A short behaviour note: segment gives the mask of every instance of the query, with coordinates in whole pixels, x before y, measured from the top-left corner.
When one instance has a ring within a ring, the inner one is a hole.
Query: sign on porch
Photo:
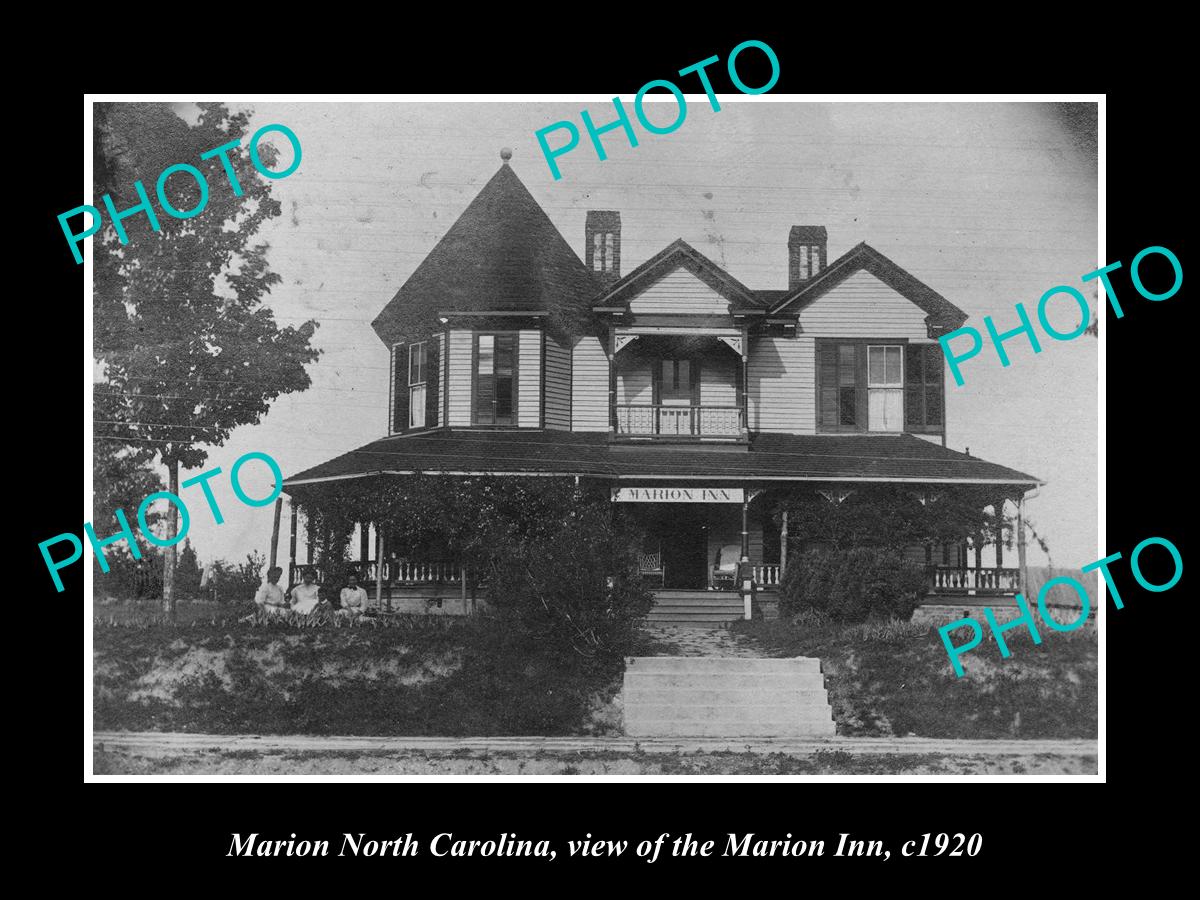
[[[665,502],[688,503],[741,503],[745,500],[743,488],[731,488],[671,487],[667,488],[651,487],[612,487],[612,502]]]

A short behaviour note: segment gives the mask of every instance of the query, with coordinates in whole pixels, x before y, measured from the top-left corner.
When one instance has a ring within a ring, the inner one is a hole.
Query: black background
[[[1167,594],[1145,593],[1120,562],[1114,567],[1126,609],[1107,611],[1107,787],[1037,783],[884,784],[860,778],[853,783],[531,783],[277,784],[207,790],[158,782],[146,787],[92,786],[70,827],[50,808],[55,841],[70,831],[71,849],[93,874],[114,866],[190,890],[188,872],[201,871],[206,888],[299,885],[354,888],[364,874],[407,891],[418,868],[440,873],[433,890],[464,888],[482,871],[493,890],[587,890],[581,877],[611,869],[611,861],[565,859],[565,841],[585,835],[632,842],[619,866],[625,887],[703,878],[708,886],[802,891],[816,868],[843,889],[907,872],[934,889],[976,889],[982,878],[1026,890],[1034,869],[1072,871],[1104,865],[1103,843],[1118,840],[1123,851],[1159,823],[1151,804],[1169,803],[1193,765],[1174,740],[1192,721],[1191,681],[1180,664],[1193,654],[1185,579]],[[1083,75],[1081,60],[1002,81],[980,57],[951,61],[905,41],[896,43],[894,64],[868,69],[848,62],[844,46],[819,48],[801,32],[724,25],[690,37],[621,36],[543,44],[432,42],[424,52],[409,39],[383,61],[355,61],[341,80],[297,72],[286,90],[345,91],[601,92],[629,99],[641,85],[754,37],[772,45],[783,72],[773,91],[1107,91],[1107,260],[1126,263],[1113,279],[1126,316],[1108,313],[1107,551],[1125,553],[1148,535],[1166,536],[1187,556],[1183,526],[1194,441],[1188,429],[1194,414],[1194,338],[1184,324],[1185,289],[1161,304],[1140,299],[1128,281],[1128,261],[1146,245],[1169,246],[1187,269],[1183,230],[1189,175],[1177,101],[1156,87],[1155,72]],[[23,671],[37,672],[36,691],[14,690],[46,741],[28,751],[62,785],[78,771],[77,656],[51,629],[79,615],[82,565],[62,572],[68,590],[55,594],[36,545],[49,536],[80,527],[81,382],[91,378],[81,356],[82,267],[75,264],[55,216],[80,204],[81,95],[65,88],[36,102],[36,180],[10,175],[25,192],[18,224],[34,231],[10,243],[9,264],[24,276],[17,298],[23,378],[10,368],[23,440],[9,464],[25,528],[17,545],[30,567],[11,579],[42,613]],[[523,839],[551,839],[559,851],[558,861],[416,859],[228,860],[231,832],[323,838],[336,847],[342,831],[389,839],[412,831],[422,843],[443,830],[468,840],[515,832]],[[767,838],[823,838],[832,846],[839,832],[888,842],[893,859],[661,859],[650,867],[633,855],[632,843],[666,832],[712,839],[749,830]],[[216,66],[213,78],[164,84],[154,69],[129,70],[117,84],[97,82],[88,89],[188,93],[214,98],[260,89]],[[985,851],[975,859],[902,860],[898,844],[927,832],[982,833]],[[738,60],[746,84],[761,84],[753,50]],[[733,91],[720,64],[709,69],[717,93]],[[1166,580],[1153,565],[1151,550],[1144,570],[1153,581]],[[261,90],[285,90],[264,75]]]

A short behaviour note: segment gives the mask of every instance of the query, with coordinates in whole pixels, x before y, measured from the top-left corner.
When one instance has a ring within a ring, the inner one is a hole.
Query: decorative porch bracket
[[[618,334],[614,336],[614,346],[613,353],[614,357],[618,353],[625,347],[637,339],[641,335],[635,334]]]
[[[732,337],[728,336],[719,336],[718,339],[736,352],[741,358],[745,358],[743,336]]]

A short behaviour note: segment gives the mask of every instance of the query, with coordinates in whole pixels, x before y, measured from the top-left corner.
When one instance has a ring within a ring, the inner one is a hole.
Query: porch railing
[[[958,593],[993,594],[999,595],[1014,594],[1020,591],[1020,570],[1016,568],[993,567],[965,568],[946,566],[930,566],[931,588],[934,593]]]
[[[461,582],[461,569],[457,563],[445,561],[417,561],[401,559],[393,559],[382,562],[383,583],[394,585],[411,585]],[[361,581],[372,584],[376,581],[378,568],[375,560],[343,562],[335,566],[326,566],[314,563],[310,566],[298,563],[292,566],[291,583],[299,583],[304,569],[312,567],[318,584],[324,584],[331,570],[339,578],[349,571],[357,572]]]
[[[753,567],[753,573],[755,582],[758,588],[777,588],[779,583],[780,571],[780,566],[776,564],[774,565],[762,565]]]
[[[620,435],[671,436],[701,437],[706,436],[737,437],[745,432],[743,410],[736,406],[684,406],[617,404],[615,408],[616,433]]]

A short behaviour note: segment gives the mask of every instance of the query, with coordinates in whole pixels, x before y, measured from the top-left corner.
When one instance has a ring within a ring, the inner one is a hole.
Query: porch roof
[[[380,475],[426,473],[590,476],[621,480],[686,480],[757,482],[802,481],[898,481],[928,483],[976,483],[1035,487],[1042,482],[1035,477],[907,435],[802,435],[758,433],[751,436],[748,448],[610,443],[608,434],[541,430],[502,431],[441,429],[413,435],[398,435],[378,440],[285,479],[285,489],[308,483]]]

